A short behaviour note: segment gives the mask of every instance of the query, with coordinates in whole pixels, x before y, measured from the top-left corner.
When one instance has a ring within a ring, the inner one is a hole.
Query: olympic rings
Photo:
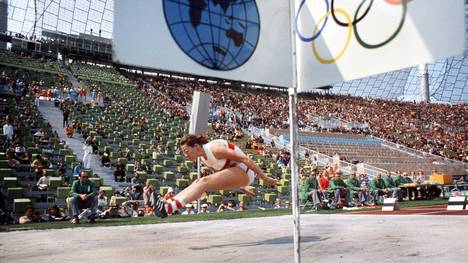
[[[369,49],[374,49],[382,47],[394,40],[401,31],[405,22],[407,11],[407,4],[414,0],[385,0],[385,2],[391,5],[402,5],[402,16],[399,24],[396,30],[389,38],[378,44],[371,44],[364,41],[358,31],[357,24],[363,20],[369,13],[374,3],[374,0],[369,0],[371,1],[361,16],[360,11],[368,0],[362,0],[355,13],[352,20],[350,16],[345,10],[339,8],[335,8],[334,5],[335,0],[331,0],[331,5],[328,0],[325,1],[327,12],[318,22],[315,26],[311,37],[306,37],[299,32],[298,19],[306,1],[307,0],[302,0],[299,6],[295,19],[295,27],[298,37],[304,42],[312,42],[312,49],[315,56],[320,63],[329,64],[336,62],[344,53],[348,48],[354,30],[357,42],[363,47]],[[330,13],[334,21],[338,26],[349,27],[348,33],[345,46],[339,53],[338,55],[330,59],[323,58],[318,52],[316,46],[315,41],[322,33],[327,23]],[[346,19],[347,23],[342,22],[336,17],[336,13],[342,14]],[[323,22],[322,26],[319,29],[319,25]]]
[[[318,32],[311,37],[306,37],[304,36],[300,33],[298,24],[299,16],[304,5],[306,1],[307,0],[302,0],[299,6],[296,17],[295,18],[295,26],[297,34],[302,41],[306,42],[310,42],[314,40],[320,36],[320,35],[327,23],[328,17],[326,18],[324,23]],[[325,0],[326,6],[326,11],[328,12],[330,8],[328,0]]]
[[[338,25],[346,27],[349,25],[346,23],[344,23],[339,20],[338,19],[335,14],[334,7],[334,0],[331,0],[331,12],[333,19]],[[360,18],[354,20],[352,23],[353,26],[360,22],[360,21],[366,17],[370,10],[373,4],[373,0],[371,0],[371,2],[364,13]],[[363,0],[364,3],[367,0]]]
[[[356,40],[364,47],[370,49],[380,48],[380,47],[384,46],[390,42],[394,39],[395,39],[401,30],[404,24],[407,11],[407,2],[408,1],[404,0],[402,2],[403,10],[402,17],[399,25],[395,32],[386,40],[378,44],[369,44],[363,41],[357,29],[357,25],[355,23],[354,28]],[[359,11],[366,0],[364,0],[359,6],[357,9],[354,18],[355,20],[357,16],[359,12]]]
[[[346,19],[348,22],[348,26],[349,28],[347,37],[346,42],[344,47],[338,54],[338,55],[330,59],[326,59],[321,56],[317,51],[315,41],[312,42],[312,49],[315,56],[321,64],[330,64],[336,62],[345,52],[349,46],[353,30],[353,26],[352,25],[353,23],[350,16],[345,10],[339,8],[335,8],[337,9],[328,11],[327,14],[320,19],[314,28],[313,35],[315,35],[319,24],[329,16],[333,12],[342,14]]]

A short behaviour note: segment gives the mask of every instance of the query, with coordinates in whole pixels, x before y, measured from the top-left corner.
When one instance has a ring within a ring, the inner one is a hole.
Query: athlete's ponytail
[[[201,145],[208,143],[208,139],[207,137],[202,135],[199,136],[195,135],[187,134],[183,136],[180,142],[180,144],[181,146],[186,145],[192,147],[194,147],[196,144]]]

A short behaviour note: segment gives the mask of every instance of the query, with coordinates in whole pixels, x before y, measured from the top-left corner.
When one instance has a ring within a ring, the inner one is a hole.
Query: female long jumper
[[[183,153],[186,157],[193,161],[200,157],[203,163],[214,171],[214,173],[196,180],[193,183],[178,194],[171,200],[166,201],[162,198],[158,198],[154,209],[156,215],[163,218],[184,207],[186,203],[190,203],[200,198],[205,191],[210,190],[226,190],[242,188],[251,184],[257,176],[264,180],[268,185],[277,185],[279,181],[270,177],[266,176],[260,167],[244,153],[241,149],[225,140],[219,139],[208,142],[206,136],[184,135],[180,142],[180,146]]]

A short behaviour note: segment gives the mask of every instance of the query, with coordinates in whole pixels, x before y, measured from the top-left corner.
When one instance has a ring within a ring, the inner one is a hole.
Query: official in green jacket
[[[360,206],[361,205],[365,205],[368,200],[367,199],[367,189],[361,187],[361,183],[356,177],[356,173],[352,172],[349,177],[346,183],[347,183],[348,188],[350,189],[350,194],[352,198],[355,194],[357,194]]]
[[[334,177],[330,182],[330,184],[328,190],[333,192],[334,194],[335,199],[333,203],[334,206],[338,206],[337,205],[341,198],[345,198],[345,206],[349,206],[350,200],[350,192],[347,185],[341,178],[341,172],[337,172]]]
[[[380,196],[384,196],[388,193],[388,189],[387,189],[380,173],[377,173],[374,179],[371,183],[371,192],[374,198],[374,203],[377,204],[380,197]]]
[[[85,209],[90,208],[91,212],[90,223],[95,223],[95,218],[97,206],[97,199],[95,186],[93,182],[88,180],[88,174],[83,171],[79,173],[79,180],[76,180],[72,185],[70,195],[71,193],[71,201],[72,211],[74,219],[72,222],[79,225],[79,220],[78,216],[80,213],[81,209]]]
[[[401,190],[395,183],[395,182],[391,176],[391,172],[387,170],[386,174],[383,179],[385,186],[387,189],[392,198],[397,198],[401,201],[403,197],[402,191]]]

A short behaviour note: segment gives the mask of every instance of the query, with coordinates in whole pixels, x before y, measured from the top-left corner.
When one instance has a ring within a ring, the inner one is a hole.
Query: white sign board
[[[299,91],[307,91],[314,88],[404,68],[423,63],[431,62],[437,59],[463,54],[464,48],[464,0],[315,0],[296,0],[296,39],[298,67],[298,81]]]
[[[115,0],[114,11],[114,53],[113,60],[118,63],[219,78],[276,86],[289,87],[292,81],[291,37],[289,21],[289,1],[281,0],[256,1],[194,0],[141,0],[135,1]]]

